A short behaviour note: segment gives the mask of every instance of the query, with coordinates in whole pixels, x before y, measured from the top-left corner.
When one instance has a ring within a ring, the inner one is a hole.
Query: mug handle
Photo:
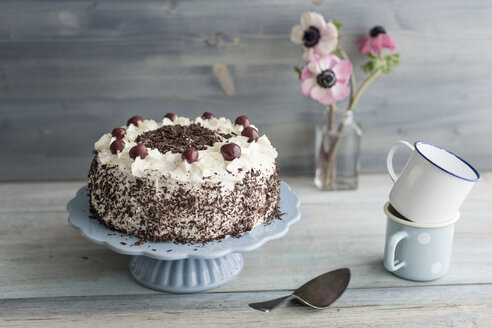
[[[386,163],[388,172],[390,176],[394,183],[396,181],[398,177],[395,173],[393,167],[393,158],[396,151],[399,146],[403,145],[407,147],[411,150],[414,151],[414,146],[409,143],[409,142],[402,140],[400,140],[391,147],[387,155],[387,158]]]
[[[395,254],[398,243],[402,240],[407,237],[407,233],[404,231],[398,231],[389,238],[387,242],[385,255],[384,262],[385,267],[388,271],[393,272],[398,270],[405,265],[405,262],[401,262],[395,265]]]

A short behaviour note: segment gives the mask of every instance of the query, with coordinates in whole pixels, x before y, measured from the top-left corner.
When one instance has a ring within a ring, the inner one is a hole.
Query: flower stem
[[[325,155],[328,162],[326,166],[326,171],[324,175],[321,175],[325,178],[323,179],[324,185],[328,185],[330,182],[330,187],[334,190],[336,186],[335,182],[336,178],[336,158],[341,136],[345,127],[348,117],[348,115],[352,114],[347,111],[342,120],[338,126],[337,131],[330,136],[330,148],[327,154]]]
[[[330,105],[330,107],[328,132],[329,138],[329,149],[331,150],[335,140],[335,119],[336,107],[335,103],[334,103]],[[323,180],[324,181],[324,185],[327,185],[329,180],[333,185],[335,177],[336,174],[334,169],[332,168],[333,169],[326,170]],[[329,155],[330,151],[324,156],[328,156],[327,158],[325,157],[325,161],[330,160]]]
[[[321,172],[321,179],[324,186],[330,184],[332,189],[337,186],[335,184],[336,172],[336,157],[339,146],[341,136],[345,128],[347,116],[344,117],[338,126],[336,132],[334,128],[335,103],[334,105],[330,105],[329,114],[329,124],[328,128],[329,138],[329,149],[327,153],[325,150],[325,140],[322,138],[319,156],[319,165]],[[355,93],[356,85],[355,76],[353,72],[350,77],[351,88],[350,89],[350,99],[346,115],[351,114],[360,97],[367,87],[376,77],[382,73],[382,68],[378,68],[362,83],[359,89]],[[345,60],[350,60],[348,56],[340,46],[337,46],[337,49]],[[381,57],[382,53],[377,54]]]
[[[352,102],[355,93],[356,85],[355,75],[353,71],[352,72],[350,76],[350,86],[351,84],[350,91],[350,101]],[[350,61],[350,60],[346,52],[342,49],[340,45],[338,43],[337,48],[338,52],[339,51],[341,56],[346,60]]]
[[[335,121],[335,117],[336,107],[335,103],[334,103],[330,105],[329,112],[329,120],[328,129],[330,133],[332,133],[334,129]]]
[[[351,99],[349,106],[347,110],[348,111],[352,111],[354,108],[363,92],[367,87],[377,76],[381,74],[383,68],[379,68],[373,72],[361,85],[359,89],[357,91],[353,99]]]
[[[336,155],[339,145],[341,135],[345,127],[345,116],[344,118],[337,128],[337,131],[330,143],[330,149],[327,155],[328,163],[326,170],[327,174],[325,176],[327,180],[329,176],[334,180],[334,173],[335,167]],[[382,67],[376,70],[365,80],[357,91],[355,95],[351,100],[347,109],[347,113],[351,112],[354,108],[363,92],[372,81],[382,72]]]

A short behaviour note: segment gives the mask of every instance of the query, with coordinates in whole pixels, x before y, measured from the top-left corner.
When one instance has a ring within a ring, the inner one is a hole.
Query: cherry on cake
[[[126,125],[112,129],[95,143],[95,156],[89,172],[90,205],[93,216],[111,229],[151,241],[170,241],[184,243],[207,242],[231,236],[237,237],[261,223],[270,221],[277,216],[280,188],[276,161],[277,153],[267,137],[259,134],[258,130],[245,115],[241,115],[233,122],[223,117],[218,118],[207,112],[194,120],[168,112],[160,122],[136,116],[129,119]]]

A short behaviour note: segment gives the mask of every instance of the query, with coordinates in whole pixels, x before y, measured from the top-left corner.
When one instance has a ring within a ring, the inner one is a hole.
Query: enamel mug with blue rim
[[[450,151],[434,145],[420,141],[412,145],[406,141],[399,141],[390,148],[387,158],[387,168],[390,176],[394,182],[389,198],[392,207],[407,219],[416,222],[439,222],[448,220],[458,213],[462,204],[473,186],[480,178],[480,173],[467,162]],[[412,152],[410,157],[405,166],[399,175],[395,174],[392,163],[395,152],[401,146],[409,148]]]

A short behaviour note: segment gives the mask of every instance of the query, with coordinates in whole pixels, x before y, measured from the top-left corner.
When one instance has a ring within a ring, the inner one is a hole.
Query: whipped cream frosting
[[[103,135],[94,145],[97,152],[97,161],[103,165],[117,166],[121,171],[129,176],[153,178],[158,179],[163,176],[167,178],[187,183],[204,181],[204,179],[222,182],[224,186],[232,187],[243,180],[247,172],[253,169],[267,175],[273,174],[276,169],[275,160],[277,156],[277,152],[270,142],[267,136],[263,135],[256,141],[249,143],[247,137],[241,136],[243,125],[237,125],[225,118],[203,119],[199,117],[194,120],[177,116],[174,122],[165,117],[160,123],[153,120],[145,120],[137,125],[121,126],[126,129],[126,136],[122,139],[125,143],[125,148],[116,154],[112,154],[110,150],[111,143],[116,139],[109,133]],[[198,161],[190,164],[182,158],[180,153],[167,152],[162,154],[158,149],[148,148],[148,156],[143,159],[138,157],[134,160],[129,155],[129,150],[136,145],[135,139],[141,134],[148,131],[154,130],[166,125],[181,125],[186,126],[196,122],[206,128],[226,134],[237,134],[225,141],[218,142],[204,150],[198,151],[199,155]],[[221,146],[227,143],[237,143],[241,148],[241,157],[230,161],[226,161],[220,151]]]

